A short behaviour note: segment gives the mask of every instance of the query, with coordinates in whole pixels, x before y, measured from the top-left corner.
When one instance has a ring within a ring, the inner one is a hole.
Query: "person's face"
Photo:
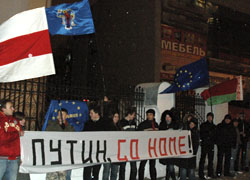
[[[8,116],[13,115],[14,109],[13,104],[11,102],[7,102],[6,104],[6,108],[2,108],[3,113]]]
[[[147,113],[147,119],[149,120],[153,120],[154,118],[154,114],[152,113]]]
[[[195,127],[195,123],[191,122],[189,124],[189,128],[192,129]]]
[[[59,111],[57,117],[57,121],[58,119],[59,123],[63,123],[61,122],[65,123],[67,117],[67,113],[63,111]]]
[[[239,125],[238,121],[234,121],[233,123],[234,127],[238,127],[238,123]]]
[[[135,118],[135,112],[131,113],[133,114],[129,114],[129,118],[130,120],[134,120]]]
[[[231,122],[231,119],[225,119],[225,123],[228,124]]]
[[[165,118],[165,120],[169,123],[173,122],[172,121],[172,119],[170,115],[168,113]]]
[[[192,117],[190,114],[187,119],[187,121],[189,121],[193,118]]]
[[[93,111],[95,110],[91,109],[90,112],[90,116],[91,120],[95,120],[94,121],[98,119],[99,118],[99,114]]]
[[[207,118],[208,121],[211,122],[213,121],[213,117],[209,115]]]
[[[115,113],[113,117],[113,123],[116,124],[118,123],[119,119],[119,114],[117,113]]]
[[[242,121],[244,118],[244,114],[240,114],[239,117]]]
[[[21,126],[25,126],[25,118],[23,118],[23,119],[19,121],[19,122]]]

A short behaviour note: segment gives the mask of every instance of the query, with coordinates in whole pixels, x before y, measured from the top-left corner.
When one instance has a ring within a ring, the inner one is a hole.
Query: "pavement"
[[[243,172],[242,174],[238,174],[234,177],[224,177],[223,174],[220,178],[216,177],[218,178],[211,178],[206,180],[250,180],[250,172]],[[160,177],[162,178],[157,178],[157,180],[165,180],[165,177]],[[196,180],[200,180],[198,176],[196,178]],[[146,178],[145,178],[145,180],[151,180]],[[197,175],[197,173],[195,174]]]
[[[241,174],[239,174],[234,177],[224,177],[223,174],[220,178],[208,179],[211,180],[250,180],[250,172],[244,172]],[[16,179],[21,180],[30,180],[29,176],[26,174],[18,174],[18,178]],[[157,180],[165,180],[165,177],[160,177],[162,178],[157,178]],[[198,176],[197,178],[196,176],[196,180],[199,180]],[[149,180],[151,179],[145,178],[145,180]],[[197,171],[196,174],[197,176]],[[71,178],[74,179],[76,178]]]
[[[239,174],[234,177],[227,177],[221,176],[220,178],[216,178],[216,180],[250,180],[250,172],[244,172],[241,174]]]

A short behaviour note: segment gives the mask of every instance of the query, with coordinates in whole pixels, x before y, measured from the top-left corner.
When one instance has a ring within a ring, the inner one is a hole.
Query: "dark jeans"
[[[245,152],[247,152],[247,141],[246,140],[242,140],[242,144],[239,146],[239,150],[241,153],[241,161],[240,162],[241,166],[241,170],[244,170],[245,167],[248,167],[248,165],[246,165],[246,155],[249,155]]]
[[[92,166],[86,167],[85,166],[83,174],[84,180],[98,180],[99,178],[99,173],[101,166],[102,165],[96,165]]]
[[[230,168],[230,172],[235,172],[239,171],[239,156],[240,152],[239,150],[239,146],[237,143],[236,147],[231,149],[231,157]]]
[[[166,167],[166,175],[165,180],[169,180],[171,177],[172,180],[176,180],[175,172],[174,165],[170,164],[167,164]]]
[[[156,170],[155,166],[156,160],[152,159],[154,160],[149,160],[149,166],[150,164],[149,170],[150,168],[150,174],[151,180],[156,180],[157,174],[156,175]],[[144,160],[140,162],[139,173],[139,180],[144,180],[144,176],[145,166],[147,162],[147,160]]]
[[[217,168],[216,172],[217,174],[221,174],[222,172],[222,168],[223,158],[225,155],[224,168],[224,175],[226,175],[230,174],[230,165],[231,151],[231,147],[218,146],[218,153],[217,164]]]
[[[130,162],[130,176],[129,180],[136,180],[137,171],[136,162],[137,161],[134,161]],[[119,180],[125,180],[125,176],[126,162],[122,162],[120,165],[119,176]]]
[[[188,176],[189,180],[196,180],[195,175],[195,169],[192,169],[180,168],[180,180],[186,180]]]
[[[212,177],[214,174],[213,168],[214,152],[214,148],[201,146],[201,154],[199,164],[199,177],[204,177],[204,166],[206,158],[207,155],[208,157],[208,176]]]

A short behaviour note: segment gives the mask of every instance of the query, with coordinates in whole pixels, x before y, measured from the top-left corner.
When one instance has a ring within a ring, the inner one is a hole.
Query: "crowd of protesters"
[[[190,130],[193,149],[193,156],[190,158],[167,158],[158,160],[161,164],[166,166],[166,171],[165,180],[169,179],[192,180],[196,179],[196,170],[198,170],[197,176],[201,179],[209,179],[224,176],[232,177],[236,176],[244,171],[249,171],[249,163],[250,135],[250,126],[245,117],[244,113],[240,113],[238,119],[232,119],[230,114],[225,115],[223,120],[217,125],[214,124],[214,114],[210,111],[206,116],[206,121],[199,125],[198,120],[193,114],[186,114],[181,122],[175,114],[174,109],[164,111],[161,116],[160,125],[155,121],[155,111],[151,109],[146,110],[146,120],[139,123],[135,122],[136,110],[132,108],[127,109],[125,116],[121,118],[117,109],[111,109],[106,110],[103,117],[99,107],[89,107],[90,118],[85,124],[83,131],[157,131],[180,130]],[[25,115],[21,112],[14,113],[13,103],[7,99],[0,102],[0,179],[13,180],[17,179],[18,169],[20,162],[20,137],[24,134],[25,120]],[[143,180],[144,178],[145,166],[148,161],[149,163],[150,180],[157,180],[156,159],[142,160],[138,162],[134,161],[129,162],[130,166],[130,176],[126,178],[125,174],[127,162],[117,163],[109,163],[101,164],[85,167],[83,171],[83,180],[97,180],[101,179],[106,180],[123,180],[127,179],[134,180],[138,179]],[[61,109],[58,113],[57,121],[49,123],[46,130],[51,131],[74,131],[70,124],[66,122],[68,113],[66,109]],[[71,170],[62,172],[48,173],[46,177],[47,180],[58,179],[71,179]],[[201,153],[198,167],[196,167],[196,156],[200,145]],[[217,147],[217,161],[216,168],[214,169],[215,144]],[[204,171],[206,159],[208,157],[207,174]],[[102,165],[103,169],[102,177],[98,177]]]

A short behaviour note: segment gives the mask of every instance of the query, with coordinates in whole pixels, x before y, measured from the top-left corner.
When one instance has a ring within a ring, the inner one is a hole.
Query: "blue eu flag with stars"
[[[206,60],[206,58],[203,58],[199,60],[190,64],[184,66],[178,69],[175,75],[174,79],[174,83],[169,87],[160,93],[161,94],[169,93],[173,93],[181,91],[184,91],[201,87],[206,85],[209,84],[209,77],[208,68]]]
[[[91,11],[90,6],[88,0],[82,0],[82,1],[69,4],[67,3],[61,4],[47,8],[46,9],[46,13],[48,24],[48,29],[51,35],[59,34],[62,35],[75,35],[90,34],[95,32],[93,20]]]
[[[74,127],[75,131],[82,131],[84,124],[88,119],[89,115],[88,107],[86,103],[81,101],[63,100],[51,100],[51,102],[48,110],[45,116],[45,120],[44,124],[42,128],[42,131],[45,131],[48,123],[48,121],[52,120],[53,121],[57,121],[57,117],[58,113],[62,108],[67,110],[68,112],[67,122],[72,126]]]

